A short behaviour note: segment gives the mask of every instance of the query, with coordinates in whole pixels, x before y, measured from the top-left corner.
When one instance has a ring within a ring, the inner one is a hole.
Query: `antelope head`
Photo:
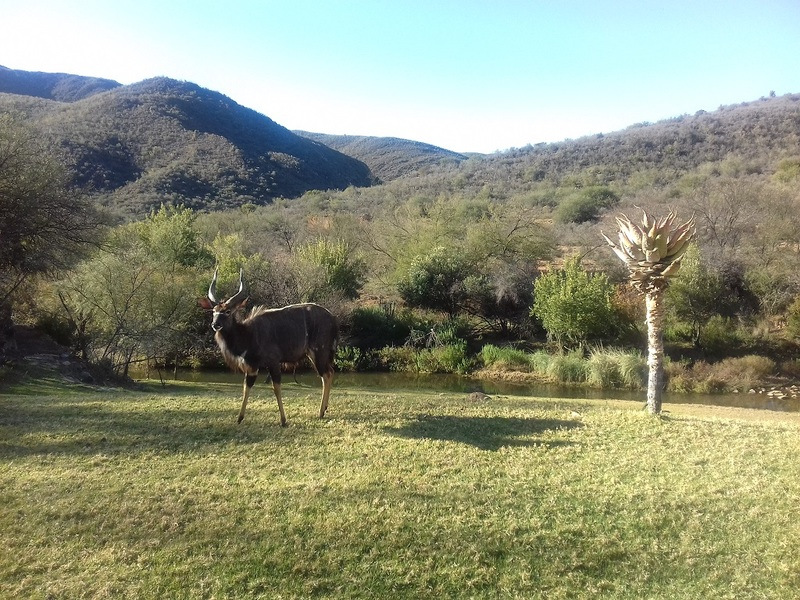
[[[202,307],[208,310],[212,310],[213,315],[211,327],[216,333],[224,328],[228,323],[232,322],[232,313],[245,304],[247,299],[247,295],[243,281],[243,270],[240,269],[239,289],[235,294],[226,300],[220,301],[217,296],[216,287],[218,269],[216,269],[208,291],[208,298],[201,299],[200,303]]]

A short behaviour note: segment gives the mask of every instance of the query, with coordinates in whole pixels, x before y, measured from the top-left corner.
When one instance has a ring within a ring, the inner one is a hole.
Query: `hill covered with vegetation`
[[[31,72],[27,71],[10,69],[0,65],[0,93],[5,93],[30,96],[62,102],[72,102],[80,100],[101,92],[120,87],[120,83],[107,79],[60,73]]]
[[[88,190],[104,205],[140,216],[165,203],[212,210],[251,204],[265,204],[281,197],[293,198],[313,189],[331,189],[370,185],[374,179],[366,165],[321,144],[298,136],[265,116],[242,106],[225,96],[190,83],[164,78],[156,78],[131,85],[121,86],[71,102],[47,100],[31,95],[0,93],[0,110],[22,115],[51,145],[62,149],[76,184]]]
[[[296,131],[295,133],[326,145],[367,164],[374,175],[382,181],[387,182],[408,175],[435,170],[445,165],[457,164],[467,159],[465,155],[425,143],[393,137],[358,136],[348,135],[335,135],[302,131]]]

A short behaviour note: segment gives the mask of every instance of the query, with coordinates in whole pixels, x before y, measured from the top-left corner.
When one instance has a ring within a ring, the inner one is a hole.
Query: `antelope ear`
[[[237,310],[241,308],[245,308],[249,299],[249,298],[246,297],[243,299],[235,305],[231,306],[231,310]]]
[[[200,298],[198,301],[199,306],[206,310],[209,310],[213,309],[213,305],[209,299],[207,298]]]

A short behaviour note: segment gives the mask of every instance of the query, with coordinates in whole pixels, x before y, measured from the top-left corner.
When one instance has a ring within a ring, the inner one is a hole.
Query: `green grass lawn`
[[[317,420],[319,389],[284,385],[289,428],[281,429],[270,387],[258,384],[245,421],[237,427],[240,385],[221,384],[150,385],[139,391],[103,390],[30,382],[0,396],[0,598],[686,598],[794,598],[800,588],[800,422],[798,415],[674,407],[664,419],[650,418],[634,403],[504,397],[475,401],[462,394],[334,389],[328,418]]]

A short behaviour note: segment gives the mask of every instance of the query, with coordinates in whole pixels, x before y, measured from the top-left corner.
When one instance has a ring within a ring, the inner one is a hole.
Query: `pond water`
[[[468,393],[478,391],[491,395],[513,395],[537,397],[595,399],[612,398],[645,404],[645,395],[644,391],[612,390],[602,390],[579,387],[497,381],[452,375],[373,372],[375,373],[337,373],[333,386],[339,386],[384,391],[389,389],[407,391],[419,390]],[[689,394],[665,393],[663,399],[665,409],[670,403],[683,404],[693,404],[760,409],[787,412],[800,412],[800,398],[769,396],[765,393],[759,394],[740,393],[736,394]],[[242,383],[242,375],[225,371],[203,371],[183,370],[178,373],[178,380],[191,381]],[[297,379],[302,386],[320,387],[319,378],[312,372],[297,373]],[[290,374],[283,374],[283,385],[295,385],[295,378]],[[163,375],[168,379],[172,378],[172,372]],[[266,380],[261,376],[258,383],[262,384]]]

